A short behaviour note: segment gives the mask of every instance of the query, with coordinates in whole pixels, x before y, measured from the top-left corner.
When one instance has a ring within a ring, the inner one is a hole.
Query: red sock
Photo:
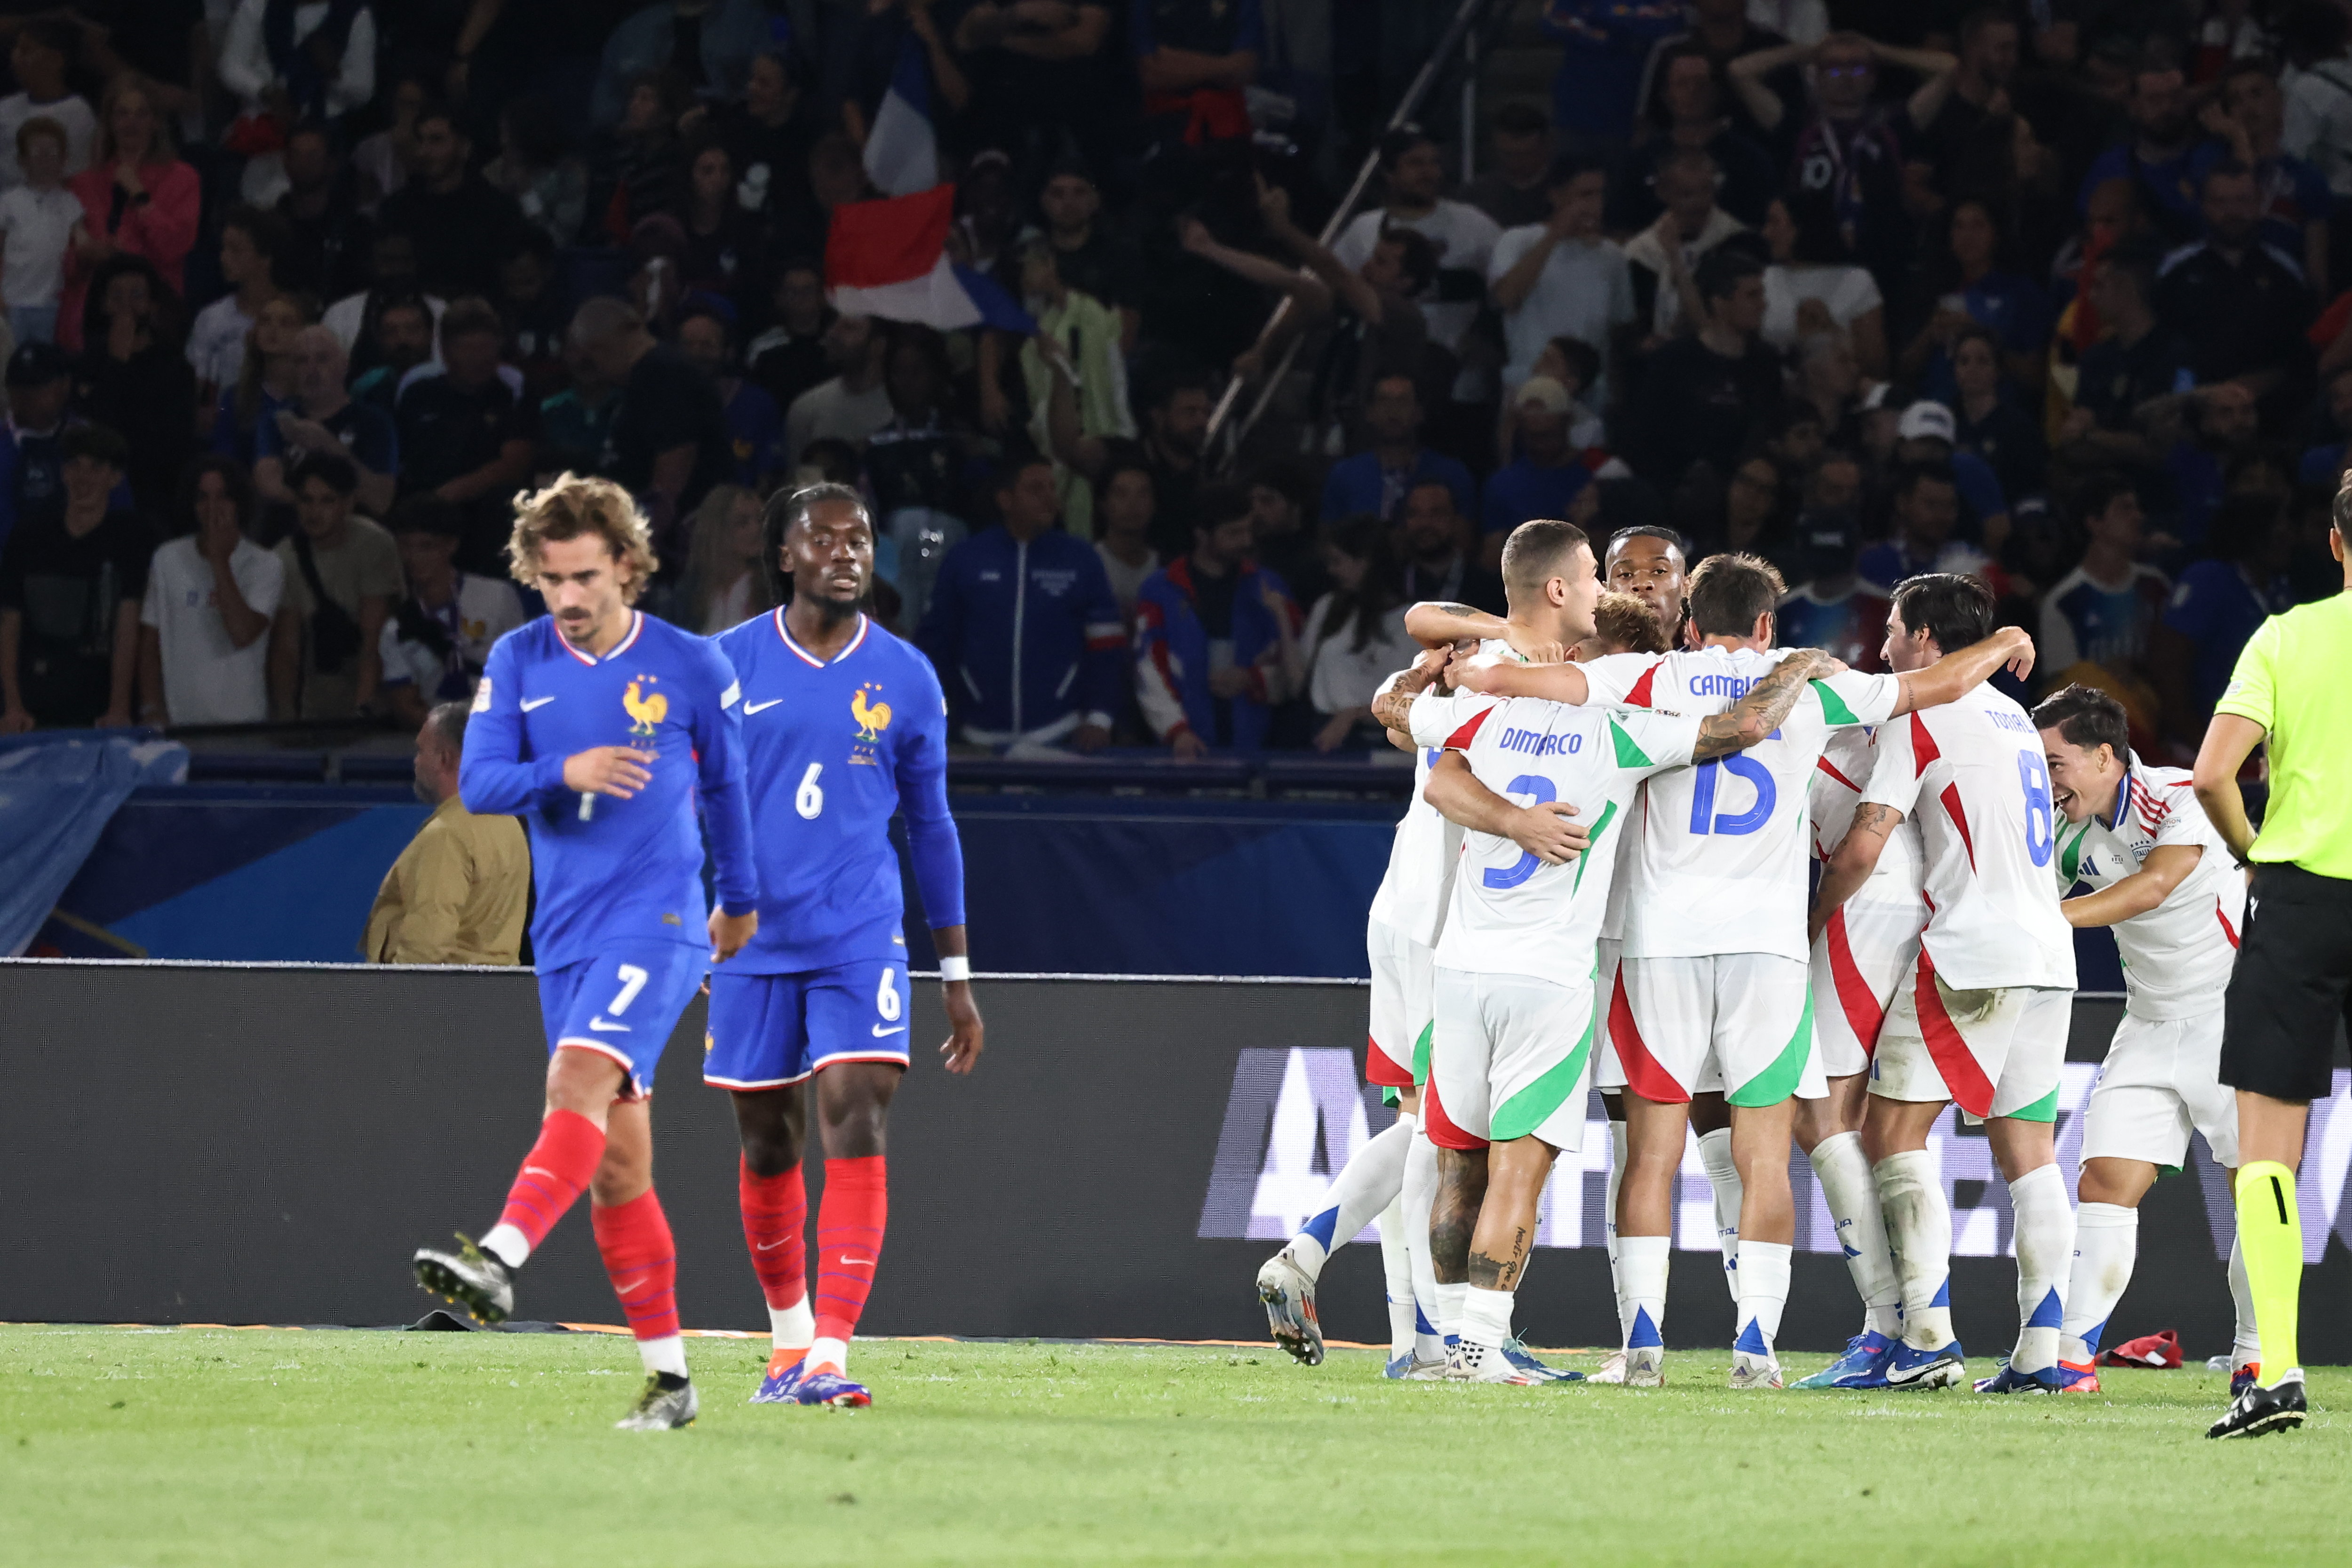
[[[602,1159],[606,1133],[589,1119],[571,1110],[556,1110],[545,1115],[538,1140],[516,1175],[499,1222],[514,1226],[535,1250],[588,1184]]]
[[[747,1162],[739,1162],[739,1196],[744,1232],[755,1272],[769,1307],[780,1310],[793,1307],[806,1299],[806,1196],[802,1169],[796,1164],[782,1174],[764,1178],[753,1173]]]
[[[591,1208],[597,1246],[635,1338],[642,1341],[677,1336],[680,1331],[675,1299],[676,1255],[671,1232],[655,1192],[651,1188],[634,1200],[609,1207]]]
[[[869,1294],[885,1230],[887,1210],[886,1157],[828,1159],[819,1211],[817,1278],[814,1303],[817,1339],[850,1340]]]

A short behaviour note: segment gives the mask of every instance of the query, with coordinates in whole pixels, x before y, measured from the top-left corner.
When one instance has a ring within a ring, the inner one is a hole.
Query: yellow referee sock
[[[2296,1338],[2303,1246],[2294,1173],[2282,1163],[2263,1160],[2242,1165],[2236,1178],[2236,1203],[2240,1244],[2253,1305],[2261,1347],[2262,1385],[2271,1387],[2290,1374],[2300,1375]]]

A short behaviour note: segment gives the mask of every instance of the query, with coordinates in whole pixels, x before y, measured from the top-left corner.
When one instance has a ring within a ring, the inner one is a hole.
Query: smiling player
[[[791,583],[790,604],[721,634],[715,642],[741,678],[751,819],[757,825],[762,922],[758,936],[712,984],[704,1081],[730,1090],[742,1145],[738,1184],[746,1238],[772,1315],[772,1357],[753,1402],[855,1406],[870,1405],[868,1390],[846,1377],[847,1346],[870,1290],[887,1224],[886,1128],[888,1105],[909,1061],[910,990],[899,863],[887,831],[893,815],[905,814],[909,851],[940,963],[951,1037],[941,1048],[949,1072],[970,1072],[982,1047],[982,1023],[971,994],[960,843],[946,798],[946,702],[930,662],[861,613],[873,577],[873,524],[856,489],[823,483],[772,498],[763,530],[769,570]],[[818,1220],[814,1312],[803,1251],[806,1203],[801,1165],[812,1099],[827,1163]]]

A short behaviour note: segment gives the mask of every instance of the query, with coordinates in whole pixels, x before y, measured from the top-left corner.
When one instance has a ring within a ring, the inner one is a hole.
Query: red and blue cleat
[[[1978,1394],[2005,1394],[2015,1393],[2052,1394],[2063,1391],[2068,1373],[2059,1365],[2030,1372],[2017,1369],[2004,1359],[1994,1376],[1976,1381],[1972,1386]]]
[[[2257,1385],[2261,1373],[2260,1362],[2252,1362],[2235,1368],[2231,1371],[2230,1387],[2231,1396],[2233,1402],[2249,1389]]]
[[[805,1352],[781,1350],[772,1353],[761,1384],[749,1402],[755,1404],[796,1404],[795,1390],[803,1376]]]
[[[1827,1367],[1795,1383],[1791,1387],[1801,1390],[1830,1389],[1882,1389],[1888,1386],[1884,1369],[1893,1354],[1895,1341],[1873,1329],[1851,1339],[1843,1356]]]
[[[2097,1394],[2102,1392],[2095,1366],[2089,1363],[2068,1363],[2062,1360],[2053,1370],[2054,1375],[2052,1391],[2062,1394]]]
[[[794,1402],[802,1405],[843,1408],[859,1408],[870,1406],[872,1403],[870,1393],[866,1387],[846,1378],[843,1373],[826,1368],[808,1373],[798,1378],[792,1395]]]

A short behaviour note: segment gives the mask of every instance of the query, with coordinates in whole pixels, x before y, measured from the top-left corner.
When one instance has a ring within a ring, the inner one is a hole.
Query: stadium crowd
[[[1017,752],[1374,747],[1373,687],[1411,656],[1404,606],[1440,598],[1501,611],[1500,542],[1530,516],[1671,531],[1687,554],[1760,552],[1786,577],[1780,636],[1874,670],[1894,584],[1928,569],[1980,574],[2040,646],[2038,680],[2110,690],[2150,759],[2187,762],[2241,647],[2265,616],[2336,590],[2326,523],[2352,418],[2352,10],[2328,0],[1894,5],[1858,0],[1547,0],[1541,26],[1563,51],[1551,104],[1495,103],[1464,184],[1462,151],[1409,127],[1381,138],[1370,206],[1316,238],[1441,7],[1229,0],[12,0],[0,6],[0,263],[9,428],[0,456],[0,726],[422,719],[470,689],[495,639],[531,611],[500,559],[515,491],[567,468],[619,480],[648,510],[663,564],[649,610],[708,634],[768,610],[783,586],[759,556],[762,498],[814,479],[859,486],[881,526],[875,613],[938,665],[961,743]],[[924,103],[956,201],[950,252],[1026,305],[1036,336],[843,317],[827,305],[824,252],[835,209],[876,195],[864,153],[895,81]],[[1250,422],[1230,468],[1206,447],[1213,405],[1233,377]]]

